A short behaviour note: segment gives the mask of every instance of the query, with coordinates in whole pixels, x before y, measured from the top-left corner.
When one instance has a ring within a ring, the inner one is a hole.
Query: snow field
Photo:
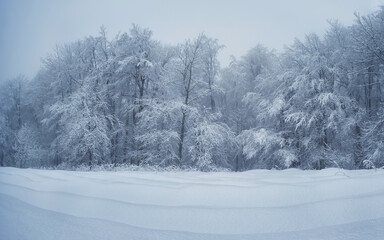
[[[316,237],[316,239],[379,239],[384,233],[384,170],[341,171],[337,169],[328,169],[320,171],[305,171],[293,169],[281,171],[257,170],[239,173],[163,172],[81,172],[6,168],[0,168],[0,239],[257,239],[305,239]]]

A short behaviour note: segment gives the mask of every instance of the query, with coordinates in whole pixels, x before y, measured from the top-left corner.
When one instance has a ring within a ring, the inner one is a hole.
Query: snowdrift
[[[368,170],[350,171],[334,169],[328,169],[320,171],[304,171],[292,169],[281,171],[257,170],[239,173],[163,172],[86,172],[5,168],[0,168],[0,239],[168,239],[351,239],[380,239],[384,234],[384,170]]]

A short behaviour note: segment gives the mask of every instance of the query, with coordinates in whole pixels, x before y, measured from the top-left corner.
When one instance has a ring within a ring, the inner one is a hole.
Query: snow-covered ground
[[[320,171],[304,171],[291,169],[282,171],[257,170],[239,173],[163,172],[81,172],[4,168],[0,168],[0,239],[131,239],[165,240],[180,239],[353,239],[382,239],[384,235],[384,170],[341,171],[336,169],[328,169]]]

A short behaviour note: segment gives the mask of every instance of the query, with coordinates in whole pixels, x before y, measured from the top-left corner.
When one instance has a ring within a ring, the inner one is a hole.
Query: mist
[[[98,33],[100,26],[105,25],[109,37],[114,37],[117,33],[129,31],[130,26],[134,23],[152,30],[155,38],[165,43],[176,44],[195,36],[201,32],[218,39],[225,47],[218,56],[222,66],[228,66],[231,55],[238,57],[243,55],[251,48],[260,43],[272,49],[282,50],[284,46],[292,43],[295,37],[300,38],[311,32],[322,34],[328,27],[327,19],[338,19],[342,24],[349,25],[354,21],[354,12],[358,12],[364,15],[377,9],[383,1],[371,0],[352,0],[347,2],[342,0],[310,1],[301,0],[285,1],[281,0],[273,1],[253,1],[249,0],[233,1],[178,1],[174,0],[158,1],[151,0],[147,1],[77,1],[73,0],[54,2],[46,0],[17,0],[13,1],[1,1],[0,6],[0,75],[0,80],[5,80],[22,74],[29,78],[34,77],[41,65],[41,60],[54,50],[57,45],[81,39],[85,36],[94,35]]]

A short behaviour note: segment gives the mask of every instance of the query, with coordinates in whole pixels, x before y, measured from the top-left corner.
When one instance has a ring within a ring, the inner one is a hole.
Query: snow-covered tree
[[[58,118],[61,130],[55,141],[58,145],[63,158],[72,165],[84,164],[90,167],[103,163],[109,163],[110,140],[108,136],[108,129],[107,125],[110,118],[104,114],[107,107],[105,100],[105,93],[99,90],[93,81],[95,79],[89,78],[83,84],[80,88],[69,97],[67,101],[63,102],[58,102],[49,108],[52,115],[52,119]],[[49,124],[50,119],[46,119],[47,124]]]
[[[201,170],[208,171],[219,167],[231,169],[232,168],[236,150],[238,148],[235,135],[232,131],[226,124],[213,122],[209,119],[203,118],[196,119],[190,132],[188,141],[190,142],[188,150],[191,158],[191,164]]]
[[[190,104],[197,98],[199,93],[196,88],[201,81],[201,69],[198,67],[201,63],[201,54],[203,47],[204,39],[204,35],[199,35],[196,39],[187,41],[182,45],[179,46],[176,54],[177,56],[177,61],[176,70],[178,74],[178,81],[180,86],[182,103],[181,112],[181,117],[179,134],[178,155],[178,165],[181,165],[183,162],[184,140],[186,133],[188,129],[188,116],[191,111]]]
[[[0,156],[2,165],[11,166],[15,166],[14,155],[15,154],[14,147],[16,140],[17,133],[21,128],[23,123],[24,115],[24,108],[25,87],[27,82],[26,78],[22,76],[17,77],[4,82],[0,86],[0,127],[1,131],[0,136]]]
[[[348,28],[335,21],[331,21],[329,30],[322,36],[311,34],[289,46],[282,52],[271,51],[261,45],[252,48],[242,57],[233,60],[227,68],[220,70],[218,55],[223,46],[218,41],[203,34],[176,46],[163,44],[155,40],[150,30],[134,24],[128,33],[122,33],[109,40],[105,28],[101,27],[99,34],[74,42],[58,46],[43,61],[43,67],[30,82],[21,77],[0,83],[0,165],[24,167],[63,165],[77,166],[83,164],[91,166],[104,163],[167,166],[194,167],[207,171],[222,167],[238,171],[256,168],[278,168],[297,167],[308,169],[329,167],[360,168],[368,166],[382,167],[382,139],[383,99],[382,92],[384,65],[384,8],[365,16],[356,15],[356,21]]]
[[[37,167],[46,165],[43,161],[47,159],[47,151],[43,150],[39,145],[38,136],[39,133],[32,127],[27,125],[23,125],[17,133],[15,146],[15,160],[16,166],[22,168],[33,167]]]
[[[219,41],[216,39],[212,39],[204,35],[202,36],[204,43],[203,42],[202,59],[202,63],[203,79],[207,85],[209,102],[210,107],[213,112],[216,110],[215,95],[220,92],[219,88],[217,84],[217,79],[220,69],[220,65],[218,59],[218,55],[220,50],[224,48],[224,46],[219,44]]]
[[[286,59],[287,65],[286,73],[282,76],[286,82],[288,89],[285,98],[287,99],[288,105],[285,115],[285,121],[292,124],[292,138],[295,139],[293,143],[300,156],[300,162],[304,168],[323,168],[334,164],[331,157],[335,155],[338,150],[343,151],[346,149],[339,144],[342,139],[353,139],[353,135],[352,131],[355,127],[358,108],[356,103],[343,89],[339,84],[346,80],[340,78],[345,76],[339,73],[339,69],[333,61],[331,52],[322,40],[316,34],[308,35],[305,42],[296,41],[287,53]],[[352,157],[347,161],[350,167],[353,161]]]

